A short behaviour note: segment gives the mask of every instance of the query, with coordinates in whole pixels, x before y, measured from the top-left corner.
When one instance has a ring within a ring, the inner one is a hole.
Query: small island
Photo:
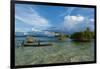
[[[80,32],[76,32],[71,35],[70,38],[75,41],[81,41],[85,42],[86,41],[91,41],[89,40],[94,39],[94,32],[90,31],[91,30],[87,27],[85,31]]]
[[[78,32],[73,32],[75,33],[68,35],[69,34],[59,33],[56,32],[57,36],[56,34],[55,36],[57,39],[62,41],[66,39],[67,38],[69,38],[74,41],[80,41],[84,42],[91,41],[93,38],[94,40],[94,32],[89,29],[91,28],[87,27],[86,30]]]
[[[69,35],[61,33],[56,33],[58,34],[54,36],[59,40],[62,40],[60,41],[67,39],[65,38],[69,38]]]

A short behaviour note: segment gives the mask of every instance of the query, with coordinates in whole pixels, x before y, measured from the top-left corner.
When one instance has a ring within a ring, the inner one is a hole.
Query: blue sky
[[[85,30],[88,26],[93,32],[94,28],[94,9],[92,8],[88,8],[72,7],[66,7],[56,6],[52,6],[36,5],[20,4],[16,4],[15,7],[15,31],[17,32],[22,31],[20,32],[36,31],[54,31],[70,33],[73,32],[81,31]]]

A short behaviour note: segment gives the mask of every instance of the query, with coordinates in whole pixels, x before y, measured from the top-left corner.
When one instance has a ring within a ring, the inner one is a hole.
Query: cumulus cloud
[[[80,22],[84,20],[84,17],[79,15],[77,16],[68,16],[70,15],[66,16],[65,15],[64,19],[69,21]]]
[[[89,27],[93,30],[93,27],[94,27],[91,23],[91,21],[94,21],[94,19],[89,19],[86,17],[79,15],[73,16],[75,15],[72,15],[68,16],[70,15],[64,17],[64,19],[63,28],[67,30],[65,31],[71,31],[75,32],[84,30],[88,27]],[[92,27],[92,28],[91,28],[91,27]]]
[[[74,26],[84,21],[84,17],[82,16],[77,15],[79,16],[68,16],[70,15],[64,17],[64,25],[65,29],[66,27],[70,27],[67,29],[70,29],[74,27],[76,27]]]

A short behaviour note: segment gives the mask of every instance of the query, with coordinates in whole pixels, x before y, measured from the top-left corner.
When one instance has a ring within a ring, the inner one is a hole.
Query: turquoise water
[[[91,42],[74,42],[70,40],[72,39],[67,39],[64,41],[56,41],[56,39],[54,38],[38,38],[45,41],[50,41],[48,42],[52,43],[52,46],[48,46],[36,47],[21,47],[21,44],[22,40],[25,40],[24,36],[23,38],[17,38],[16,36],[16,40],[15,45],[16,43],[15,47],[16,45],[15,50],[15,65],[30,65],[39,64],[43,64],[58,63],[66,63],[77,62],[92,61],[94,60],[94,43],[93,39]]]

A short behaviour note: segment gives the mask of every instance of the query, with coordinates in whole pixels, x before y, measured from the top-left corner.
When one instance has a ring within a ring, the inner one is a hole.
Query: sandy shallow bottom
[[[44,64],[59,63],[66,63],[77,62],[92,61],[94,60],[94,44],[93,40],[92,42],[69,42],[65,41],[67,42],[50,42],[54,45],[50,46],[34,47],[15,47],[15,65],[29,65],[40,64]]]

